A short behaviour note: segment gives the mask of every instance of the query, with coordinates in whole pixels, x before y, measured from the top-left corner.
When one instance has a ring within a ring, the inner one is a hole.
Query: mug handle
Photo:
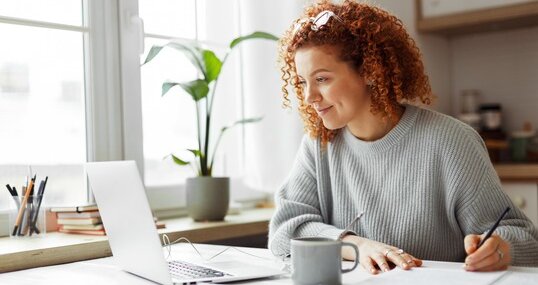
[[[343,273],[347,273],[352,271],[358,266],[359,262],[359,251],[357,245],[353,244],[354,243],[342,242],[342,247],[347,246],[349,246],[353,248],[355,252],[355,261],[354,266],[348,269],[341,268],[341,272]]]

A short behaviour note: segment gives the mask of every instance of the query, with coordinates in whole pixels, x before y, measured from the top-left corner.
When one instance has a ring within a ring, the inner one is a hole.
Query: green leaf
[[[219,76],[221,70],[222,64],[221,60],[217,57],[213,51],[209,50],[203,50],[202,53],[203,58],[205,66],[206,74],[206,81],[208,84],[214,80]]]
[[[190,94],[194,101],[198,101],[206,97],[209,91],[209,87],[207,82],[203,80],[199,79],[196,80],[184,83],[177,83],[189,94]]]
[[[262,117],[255,117],[251,118],[248,118],[236,121],[232,125],[223,127],[221,130],[221,132],[223,132],[230,128],[231,128],[237,125],[242,124],[253,123],[261,121],[264,118]]]
[[[162,92],[161,96],[163,96],[173,87],[177,85],[179,85],[179,83],[173,82],[166,82],[162,84]]]
[[[201,151],[197,149],[186,149],[195,155],[195,157],[201,157],[202,155]]]
[[[234,124],[240,124],[253,123],[261,121],[264,118],[262,117],[255,117],[251,118],[248,118],[241,120],[235,122]]]
[[[205,67],[202,62],[203,60],[203,55],[200,49],[196,48],[196,44],[187,44],[176,42],[169,42],[164,46],[172,48],[179,51],[183,53],[187,58],[198,70],[201,73],[207,78]]]
[[[258,31],[257,31],[248,35],[236,38],[230,43],[230,47],[231,49],[235,47],[236,45],[245,40],[252,39],[259,39],[278,40],[278,37],[275,36],[269,33]]]
[[[143,64],[145,64],[152,60],[158,53],[162,50],[163,46],[152,46],[152,47],[149,52]]]
[[[174,162],[179,165],[187,165],[191,163],[183,160],[182,160],[174,155],[172,153],[171,155],[172,157]]]

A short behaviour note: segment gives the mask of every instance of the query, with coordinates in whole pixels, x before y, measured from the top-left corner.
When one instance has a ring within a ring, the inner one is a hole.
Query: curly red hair
[[[300,48],[306,46],[318,46],[327,45],[340,47],[340,59],[350,63],[368,83],[372,103],[370,110],[373,114],[382,113],[384,118],[396,120],[396,115],[401,104],[419,101],[424,104],[431,104],[433,97],[428,78],[425,74],[420,52],[414,41],[407,33],[400,19],[379,8],[352,0],[346,0],[341,4],[335,4],[327,0],[323,0],[305,9],[304,18],[315,17],[322,11],[329,10],[336,14],[338,18],[332,18],[317,31],[312,30],[310,20],[300,25],[298,20],[289,28],[280,40],[279,60],[281,64],[281,77],[284,82],[282,87],[284,106],[289,108],[291,104],[287,87],[292,85],[299,102],[298,108],[305,125],[305,130],[313,137],[319,137],[324,145],[332,139],[337,131],[325,128],[314,109],[305,102],[302,87],[298,80],[294,59],[296,51]]]

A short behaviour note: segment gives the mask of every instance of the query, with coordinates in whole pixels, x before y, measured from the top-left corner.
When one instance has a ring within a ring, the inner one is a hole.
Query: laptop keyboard
[[[174,277],[179,278],[203,278],[220,277],[228,275],[220,271],[205,267],[196,265],[189,263],[181,261],[170,261],[168,263],[170,271]]]

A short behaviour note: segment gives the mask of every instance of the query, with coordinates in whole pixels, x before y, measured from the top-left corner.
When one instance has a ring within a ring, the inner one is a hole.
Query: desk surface
[[[0,272],[4,272],[56,264],[106,257],[111,255],[107,237],[84,235],[73,235],[54,232],[39,236],[15,238],[0,238]],[[160,234],[167,234],[172,241],[180,237],[187,237],[192,241],[201,243],[262,234],[266,234],[268,230],[268,224],[274,209],[254,209],[243,211],[239,214],[227,215],[224,222],[195,222],[187,217],[163,220],[166,225],[166,229],[159,230]]]
[[[0,284],[28,285],[51,284],[103,285],[110,284],[151,285],[155,283],[139,278],[123,271],[115,266],[112,257],[97,259],[52,266],[24,270],[0,274]],[[393,271],[374,276],[360,269],[343,275],[343,284],[393,284],[395,280],[385,277],[399,278],[397,284],[410,284],[417,285],[426,282],[430,284],[477,284],[475,279],[489,273],[476,273],[464,272],[461,263],[455,263],[424,261],[424,269],[441,269],[439,276],[432,276],[431,270],[429,274],[421,274],[428,271],[402,272]],[[250,263],[276,268],[282,268],[283,262],[274,258],[267,249],[241,248],[243,250],[255,256],[250,256],[231,248],[211,261],[217,261],[236,259],[246,260]],[[511,267],[508,271],[504,272],[493,284],[538,284],[538,268]],[[172,258],[182,257],[193,261],[201,259],[190,245],[183,243],[172,246],[173,253]],[[281,284],[292,284],[289,274],[276,278],[246,282],[241,282],[240,284],[274,285]],[[204,258],[208,258],[228,247],[223,246],[196,244]],[[454,277],[462,272],[467,278],[462,282],[455,281]]]

